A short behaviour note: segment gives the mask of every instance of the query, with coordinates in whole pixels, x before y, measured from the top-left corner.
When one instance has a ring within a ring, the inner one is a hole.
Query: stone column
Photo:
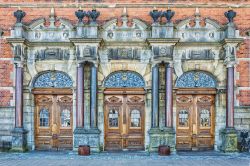
[[[173,68],[172,64],[168,64],[166,67],[165,78],[166,79],[165,82],[165,127],[173,128],[173,94],[172,83],[173,75],[172,77],[173,72]]]
[[[91,81],[90,98],[90,127],[93,128],[97,128],[97,68],[94,63],[91,67]]]
[[[234,126],[234,66],[232,65],[228,65],[227,68],[227,85],[226,102],[226,127],[229,128],[233,128]]]
[[[11,151],[26,151],[27,149],[27,132],[23,127],[23,63],[21,62],[17,62],[15,68],[16,75],[15,78],[15,127],[13,131],[12,132],[12,147]]]
[[[84,65],[80,63],[77,68],[77,87],[76,104],[76,126],[77,128],[81,128],[84,127]]]
[[[235,62],[227,62],[227,84],[226,103],[226,128],[221,132],[222,138],[222,145],[221,147],[222,151],[227,152],[236,152],[238,151],[237,146],[238,141],[237,140],[237,132],[234,127],[234,66]]]
[[[151,127],[154,128],[158,128],[159,126],[159,65],[157,64],[155,64],[152,69],[152,113],[151,117],[152,115],[152,120],[151,120],[152,122]]]

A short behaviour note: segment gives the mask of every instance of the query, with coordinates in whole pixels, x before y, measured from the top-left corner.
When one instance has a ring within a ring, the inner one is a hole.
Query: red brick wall
[[[1,89],[1,87],[9,87],[13,86],[13,81],[10,76],[12,73],[13,67],[12,60],[7,58],[13,58],[10,46],[4,39],[10,35],[10,30],[15,23],[15,19],[13,16],[13,12],[17,10],[17,6],[22,6],[22,10],[26,12],[26,15],[24,19],[24,23],[30,23],[32,20],[43,17],[48,18],[50,11],[50,7],[55,6],[55,11],[57,16],[71,20],[74,25],[78,21],[73,13],[77,10],[75,1],[67,0],[24,0],[0,0],[0,26],[4,31],[4,36],[2,40],[0,38],[1,45],[0,50],[0,91],[7,95],[1,95],[0,102],[0,106],[7,105],[9,100],[12,100],[12,94],[9,94]],[[172,0],[170,5],[171,9],[175,11],[175,15],[173,19],[175,23],[188,17],[192,17],[195,11],[195,7],[199,7],[201,15],[204,18],[208,17],[222,24],[226,24],[227,20],[224,15],[224,12],[228,10],[228,6],[237,4],[241,8],[233,8],[237,12],[237,16],[235,19],[235,23],[241,34],[245,36],[245,32],[249,29],[250,31],[250,4],[249,0],[176,0]],[[166,10],[166,0],[157,0],[153,1],[149,0],[103,0],[98,2],[94,1],[79,0],[78,2],[82,2],[81,5],[84,10],[90,10],[94,3],[97,8],[97,10],[101,12],[101,16],[98,19],[101,24],[112,18],[120,18],[123,6],[127,6],[127,10],[129,15],[129,19],[134,18],[139,18],[145,21],[149,24],[151,23],[151,19],[148,13],[152,8],[153,6],[157,6],[159,10]],[[246,39],[243,44],[241,44],[240,49],[237,54],[240,61],[237,67],[236,70],[239,74],[239,78],[236,82],[236,86],[243,87],[250,87],[250,61],[245,59],[244,60],[240,60],[242,58],[250,58],[250,40]],[[237,95],[237,99],[239,99],[240,105],[250,105],[250,90],[241,90]],[[159,8],[160,5],[165,5],[164,8]],[[200,3],[199,6],[195,5],[194,3]],[[7,102],[1,102],[2,100],[6,100]],[[191,6],[189,2],[193,2]],[[212,4],[218,4],[216,5],[210,5]]]

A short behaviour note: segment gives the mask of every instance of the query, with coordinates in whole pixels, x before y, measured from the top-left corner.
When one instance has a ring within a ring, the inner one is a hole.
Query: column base
[[[221,131],[222,139],[222,141],[221,150],[226,153],[233,152],[238,152],[237,145],[237,133],[235,129],[233,128],[226,128]]]
[[[78,146],[81,145],[89,145],[90,147],[91,152],[100,152],[100,130],[96,128],[93,129],[77,128],[74,131],[74,150],[78,150]]]
[[[14,130],[12,132],[12,148],[9,150],[12,152],[23,152],[28,151],[27,142],[27,135],[28,131],[23,128],[14,128]]]
[[[149,152],[153,152],[158,151],[159,144],[160,145],[166,145],[170,146],[172,152],[176,150],[175,147],[175,133],[173,128],[161,128],[163,129],[157,128],[151,128],[149,132],[150,137]]]

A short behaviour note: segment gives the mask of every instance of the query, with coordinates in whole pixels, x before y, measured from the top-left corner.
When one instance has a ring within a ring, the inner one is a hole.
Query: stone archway
[[[73,85],[73,81],[66,73],[59,71],[46,71],[39,74],[35,79],[33,83],[33,93],[35,96],[34,126],[35,130],[35,148],[39,150],[64,149],[72,149],[73,145],[73,135],[72,131],[73,127],[73,101],[72,90],[70,89]]]
[[[206,72],[202,71],[188,71],[179,77],[176,82],[177,91],[176,100],[176,150],[205,150],[214,149],[215,112],[215,90],[217,81],[215,79],[212,75]]]
[[[144,90],[145,84],[144,80],[141,75],[133,71],[118,71],[112,73],[108,76],[104,82],[104,85],[106,88],[104,92],[105,96],[104,116],[105,140],[104,150],[126,150],[124,149],[133,150],[144,150],[145,116],[145,92]]]

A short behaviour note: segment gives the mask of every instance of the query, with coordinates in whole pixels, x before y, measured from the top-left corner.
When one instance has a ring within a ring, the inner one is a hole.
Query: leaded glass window
[[[49,112],[46,108],[42,108],[40,111],[39,117],[40,121],[40,126],[43,127],[48,127],[49,125]]]
[[[176,83],[176,87],[191,88],[199,87],[202,88],[215,88],[216,86],[216,80],[209,74],[205,72],[197,71],[190,71],[185,73],[178,78]]]
[[[179,113],[179,126],[182,127],[188,127],[189,125],[189,115],[187,110],[180,110]]]
[[[109,120],[109,127],[118,127],[119,123],[119,118],[118,120],[119,116],[118,111],[114,109],[110,109],[109,112],[109,116],[108,114]]]
[[[131,71],[116,71],[118,72],[111,73],[107,78],[104,83],[104,86],[107,87],[145,87],[145,84],[143,79],[142,76],[135,72]]]
[[[70,111],[68,109],[64,109],[61,113],[61,127],[70,127],[71,124],[70,119]]]
[[[210,124],[211,121],[210,119],[211,115],[210,117],[210,111],[206,109],[204,109],[200,111],[200,126],[203,127],[210,127],[211,126],[211,122]]]
[[[58,71],[48,71],[42,74],[37,77],[34,83],[34,87],[37,88],[52,88],[50,87],[57,88],[68,88],[73,86],[73,82],[69,76],[66,73]]]
[[[139,127],[141,126],[140,122],[141,124],[141,118],[140,111],[138,110],[132,110],[131,113],[131,127]]]

